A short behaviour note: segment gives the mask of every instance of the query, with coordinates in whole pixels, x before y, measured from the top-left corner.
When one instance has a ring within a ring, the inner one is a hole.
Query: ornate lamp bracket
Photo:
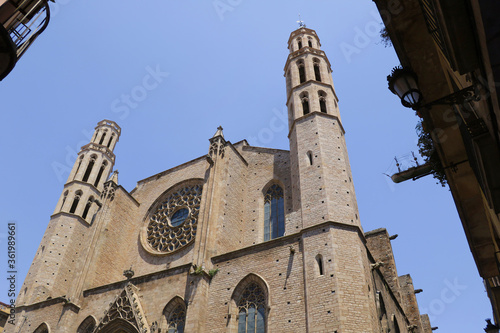
[[[439,99],[423,105],[415,105],[413,108],[416,110],[421,108],[425,108],[429,109],[435,105],[451,105],[462,104],[468,102],[475,101],[479,101],[481,97],[480,98],[479,90],[477,85],[473,85],[453,93],[449,95],[443,97]]]

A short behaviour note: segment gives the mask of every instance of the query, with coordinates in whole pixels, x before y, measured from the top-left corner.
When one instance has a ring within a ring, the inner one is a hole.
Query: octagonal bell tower
[[[302,26],[292,32],[288,41],[289,54],[285,67],[289,124],[289,135],[292,164],[293,194],[293,209],[302,211],[303,227],[328,221],[359,225],[358,211],[344,136],[344,131],[338,107],[338,100],[333,83],[330,63],[324,51],[320,50],[321,44],[319,38],[314,30]]]

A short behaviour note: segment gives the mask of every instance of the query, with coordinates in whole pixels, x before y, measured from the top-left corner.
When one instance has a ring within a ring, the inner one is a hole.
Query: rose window
[[[164,200],[159,203],[153,213],[150,217],[146,232],[147,243],[157,252],[167,254],[175,251],[185,246],[194,240],[196,233],[202,190],[202,185],[187,185],[174,191]]]

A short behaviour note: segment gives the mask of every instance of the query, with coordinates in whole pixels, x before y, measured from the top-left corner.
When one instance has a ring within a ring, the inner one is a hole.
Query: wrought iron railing
[[[450,59],[450,55],[447,47],[445,43],[444,36],[443,32],[438,20],[436,6],[434,0],[419,0],[424,16],[428,31],[443,54],[451,63]]]
[[[4,28],[6,29],[13,43],[16,47],[17,58],[19,59],[40,34],[44,31],[47,26],[50,19],[50,12],[48,4],[46,0],[22,0],[17,3],[15,9],[8,18],[3,23]]]

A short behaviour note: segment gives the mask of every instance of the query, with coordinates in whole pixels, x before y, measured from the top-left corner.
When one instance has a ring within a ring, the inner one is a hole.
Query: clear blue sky
[[[481,332],[491,312],[488,300],[473,260],[449,190],[440,186],[430,177],[395,185],[382,173],[389,171],[394,158],[417,150],[415,128],[418,118],[387,90],[386,76],[398,62],[393,49],[380,44],[381,21],[371,0],[355,1],[283,1],[214,0],[201,1],[59,0],[52,8],[52,19],[47,29],[0,85],[0,96],[2,103],[1,140],[3,187],[1,193],[3,229],[0,233],[0,246],[6,247],[7,221],[16,221],[18,232],[18,290],[27,272],[59,197],[77,152],[87,142],[97,122],[103,119],[115,120],[123,129],[116,150],[116,167],[120,172],[120,183],[130,192],[137,181],[207,153],[208,141],[219,125],[223,126],[226,139],[233,143],[246,138],[252,145],[288,149],[283,69],[288,52],[286,43],[300,12],[307,26],[317,31],[331,64],[347,141],[362,224],[365,231],[385,226],[391,234],[400,234],[393,244],[399,275],[411,273],[416,288],[425,289],[417,297],[421,308],[431,315],[432,325],[440,327],[440,332]],[[156,81],[143,81],[150,71],[161,72]],[[6,279],[0,279],[0,290],[6,290]],[[7,301],[7,292],[1,292],[0,300]],[[5,273],[6,255],[0,262]]]

